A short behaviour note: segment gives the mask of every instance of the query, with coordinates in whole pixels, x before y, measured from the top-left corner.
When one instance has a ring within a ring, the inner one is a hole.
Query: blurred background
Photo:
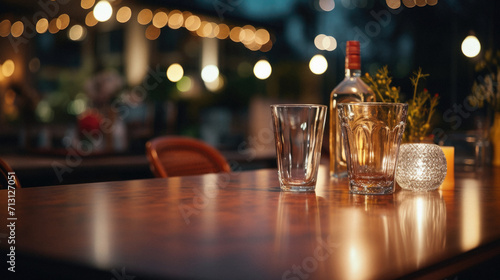
[[[419,68],[429,75],[425,85],[431,93],[441,96],[434,127],[439,128],[440,141],[464,146],[464,159],[469,151],[473,157],[478,130],[487,130],[491,124],[492,113],[466,102],[474,83],[481,75],[476,66],[492,57],[499,48],[499,1],[447,0],[148,0],[59,0],[53,1],[3,0],[0,4],[0,154],[16,169],[34,178],[25,185],[37,185],[80,182],[92,171],[92,180],[124,179],[150,176],[144,154],[144,146],[147,140],[160,135],[185,135],[202,139],[224,152],[238,170],[267,167],[274,165],[274,147],[269,104],[281,102],[328,104],[330,92],[344,77],[345,44],[347,40],[359,40],[361,44],[362,71],[372,73],[386,64],[394,81],[406,95],[412,93],[409,76]],[[114,165],[116,175],[109,169],[99,168]],[[39,179],[50,172],[51,179]]]

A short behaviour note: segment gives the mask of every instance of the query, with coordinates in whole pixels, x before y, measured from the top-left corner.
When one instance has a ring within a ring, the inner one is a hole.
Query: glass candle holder
[[[400,145],[399,157],[396,174],[396,181],[401,188],[414,191],[429,191],[437,189],[443,182],[446,176],[447,170],[447,162],[444,154],[442,150],[438,145],[423,143],[409,143]]]

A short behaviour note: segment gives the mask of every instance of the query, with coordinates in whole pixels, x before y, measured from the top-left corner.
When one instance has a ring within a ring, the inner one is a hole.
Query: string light
[[[40,19],[39,19],[36,25],[36,31],[40,34],[41,34],[45,33],[48,29],[49,23],[47,19],[46,18],[42,18]]]
[[[119,23],[125,23],[129,21],[131,17],[132,13],[130,8],[126,6],[123,6],[117,11],[116,18]]]
[[[169,14],[164,8],[157,9],[154,14],[150,9],[145,8],[140,11],[137,16],[137,22],[143,25],[152,24],[146,29],[145,36],[152,41],[158,38],[162,28],[166,26],[172,29],[178,29],[183,27],[201,37],[224,39],[229,39],[235,42],[241,42],[247,49],[255,51],[259,50],[263,52],[269,51],[273,45],[270,34],[265,28],[256,29],[253,25],[237,26],[231,27],[223,23],[219,24],[211,21],[203,21],[199,16],[195,15],[188,11],[171,10]],[[93,9],[89,11],[85,17],[85,25],[91,28],[100,22],[104,22],[110,19],[113,13],[113,8],[108,0],[102,0],[95,4],[96,0],[81,0],[80,4],[83,9]],[[70,25],[71,19],[68,14],[63,13],[57,17],[50,20],[46,18],[40,18],[35,25],[35,29],[37,33],[42,34],[48,31],[53,34],[65,29]],[[6,19],[0,22],[0,37],[6,37],[10,35],[14,37],[20,37],[26,30],[22,21],[17,21],[13,23]],[[130,7],[122,6],[116,11],[116,21],[120,23],[125,23],[129,21],[132,16],[132,11]],[[80,41],[85,37],[86,32],[85,27],[78,25],[72,25],[73,31],[68,31],[68,36],[71,40]],[[324,0],[326,3],[331,0]]]
[[[6,19],[0,22],[0,36],[2,37],[6,37],[10,34],[11,28],[11,22],[8,20]]]
[[[104,22],[110,19],[112,15],[113,10],[111,4],[107,1],[102,1],[98,2],[95,6],[93,10],[94,17],[100,22]]]
[[[144,9],[140,11],[137,18],[138,23],[142,25],[146,25],[150,23],[152,21],[153,15],[152,11],[149,9]]]

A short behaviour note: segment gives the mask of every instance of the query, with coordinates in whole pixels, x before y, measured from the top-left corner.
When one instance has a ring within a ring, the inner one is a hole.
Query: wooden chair
[[[9,185],[13,185],[17,188],[21,188],[21,186],[17,177],[16,175],[15,180],[9,180],[11,176],[8,175],[10,175],[14,173],[14,172],[10,166],[4,161],[0,158],[0,189],[7,189]],[[9,181],[14,183],[14,184],[9,184]]]
[[[197,175],[211,173],[227,172],[231,171],[230,167],[223,155],[217,150],[202,141],[193,138],[176,136],[164,136],[152,139],[146,143],[146,152],[150,165],[151,170],[156,177],[167,177]]]

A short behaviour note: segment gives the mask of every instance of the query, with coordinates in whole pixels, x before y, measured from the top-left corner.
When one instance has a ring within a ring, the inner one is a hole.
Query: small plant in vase
[[[414,72],[410,78],[411,84],[413,89],[412,98],[408,100],[403,99],[399,87],[391,86],[392,80],[386,65],[383,68],[379,69],[375,75],[366,74],[364,80],[372,89],[375,93],[377,101],[382,102],[404,102],[408,103],[408,112],[406,128],[403,137],[403,143],[400,147],[400,153],[395,180],[401,188],[413,191],[428,191],[437,189],[443,182],[447,172],[447,162],[444,154],[441,148],[432,143],[432,137],[428,134],[431,130],[431,122],[439,101],[439,94],[432,95],[427,89],[423,87],[422,82],[429,75],[423,73],[421,68]]]
[[[439,101],[439,94],[432,95],[428,90],[421,85],[422,81],[429,75],[422,73],[421,68],[414,72],[410,78],[413,89],[413,94],[412,99],[406,101],[401,97],[400,88],[392,85],[392,78],[389,74],[387,66],[384,66],[373,75],[366,73],[363,79],[367,85],[371,87],[376,96],[376,101],[381,102],[404,102],[408,103],[408,111],[407,124],[403,138],[403,142],[415,143],[428,141],[430,135],[432,118],[434,114]]]

